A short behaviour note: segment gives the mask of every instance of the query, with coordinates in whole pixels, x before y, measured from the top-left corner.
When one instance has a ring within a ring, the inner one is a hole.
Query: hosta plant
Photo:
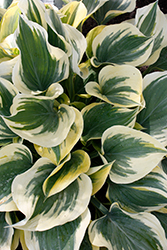
[[[115,24],[108,24],[112,18],[135,9],[136,0],[62,1],[61,9],[38,0],[14,0],[7,9],[0,8],[0,174],[0,250],[15,250],[20,243],[23,250],[96,250],[100,249],[119,250],[167,250],[167,163],[166,158],[167,132],[167,19],[160,9],[157,1],[137,10],[134,19]],[[85,22],[90,16],[98,24],[84,36],[82,33]]]

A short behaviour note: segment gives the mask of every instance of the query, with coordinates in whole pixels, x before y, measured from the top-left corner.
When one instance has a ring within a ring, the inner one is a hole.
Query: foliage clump
[[[107,24],[112,18],[135,9],[136,0],[63,1],[60,9],[37,0],[14,0],[7,9],[0,8],[0,173],[0,249],[15,250],[20,242],[23,250],[91,250],[100,249],[119,250],[123,249],[140,250],[165,250],[167,246],[167,174],[166,163],[167,129],[167,30],[167,19],[158,7],[158,1],[137,10],[135,18],[116,24]],[[83,24],[90,16],[98,23],[85,37],[82,33]]]

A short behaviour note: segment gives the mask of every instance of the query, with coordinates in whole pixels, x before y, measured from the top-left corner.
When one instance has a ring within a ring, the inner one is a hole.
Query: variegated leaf
[[[86,54],[88,58],[91,58],[93,55],[92,47],[92,43],[95,37],[99,34],[100,34],[100,32],[107,26],[103,25],[99,25],[95,27],[89,31],[86,37],[87,45]]]
[[[21,94],[16,96],[13,100],[12,112],[11,116],[4,117],[5,122],[13,132],[17,134],[21,137],[28,140],[33,143],[37,144],[44,147],[53,147],[58,145],[64,141],[67,136],[72,125],[75,120],[75,113],[73,109],[67,105],[62,104],[58,107],[54,107],[54,97],[40,96],[36,97],[36,96],[23,95]],[[59,94],[59,88],[58,91]]]
[[[167,81],[167,71],[163,71],[165,72],[155,72],[147,75],[144,79],[144,86],[143,95],[146,103],[146,107],[139,114],[137,120],[139,124],[141,124],[144,129],[144,132],[148,133],[150,135],[158,140],[165,146],[167,145],[167,121],[166,123],[167,115],[167,89],[166,85]]]
[[[54,250],[79,250],[81,242],[84,236],[85,231],[90,221],[90,213],[88,209],[85,209],[87,210],[76,219],[63,225],[55,227],[49,230],[41,232],[35,231],[33,232],[25,230],[25,238],[26,246],[27,244],[29,250],[34,250],[34,248],[37,250],[47,250],[45,249]]]
[[[70,159],[60,166],[57,166],[52,172],[46,179],[44,182],[43,187],[44,194],[48,197],[57,193],[63,190],[73,182],[77,179],[80,174],[83,173],[87,172],[90,166],[90,160],[89,156],[85,151],[81,150],[75,150],[77,151],[71,153],[71,155]]]
[[[72,50],[71,46],[66,40],[66,30],[63,24],[62,23],[60,18],[58,14],[52,9],[48,9],[45,16],[48,26],[48,40],[50,44],[61,49],[65,52],[66,52],[68,56],[70,56],[72,52]]]
[[[148,5],[142,8],[137,9],[136,15],[135,18],[136,25],[142,33],[148,37],[152,36],[154,40],[154,43],[151,54],[149,58],[144,64],[147,65],[153,64],[159,57],[161,51],[163,47],[165,47],[167,43],[167,32],[165,27],[167,26],[167,20],[165,16],[158,6],[158,1],[155,1],[155,2]]]
[[[18,209],[16,205],[13,201],[11,191],[11,185],[14,178],[19,174],[24,172],[32,166],[32,157],[31,153],[27,147],[21,144],[14,143],[9,145],[5,146],[0,149],[0,174],[1,172],[0,179],[0,211],[9,211],[18,210]]]
[[[93,56],[91,60],[92,66],[98,67],[103,64],[126,64],[130,65],[137,66],[144,63],[149,57],[152,50],[152,39],[145,36],[133,25],[129,23],[123,22],[123,23],[112,25],[106,26],[99,35],[97,35],[93,41],[92,46]]]
[[[63,80],[68,77],[69,69],[69,65],[68,58],[64,51],[58,48],[54,47],[49,44],[47,40],[48,38],[46,30],[38,24],[20,17],[19,22],[19,27],[16,33],[16,41],[18,45],[22,55],[19,55],[19,59],[16,64],[13,71],[13,81],[20,92],[25,93],[33,93],[37,94],[46,90],[52,84]]]
[[[19,16],[21,12],[17,5],[16,6],[12,6],[14,7],[8,9],[3,16],[1,21],[0,24],[0,42],[2,42],[2,41],[16,30],[18,23]]]
[[[13,56],[10,54],[1,46],[3,44],[0,44],[0,63],[5,62],[9,60],[13,59]]]
[[[140,179],[145,176],[155,168],[160,161],[166,154],[166,149],[158,141],[147,134],[137,130],[123,126],[113,126],[108,129],[103,133],[102,138],[102,149],[103,157],[108,161],[106,162],[111,162],[115,160],[109,174],[110,178],[113,182],[122,184],[131,183]]]
[[[45,158],[40,158],[34,165],[31,169],[15,178],[12,185],[12,190],[13,198],[17,205],[20,211],[25,215],[25,219],[15,224],[14,223],[14,227],[24,230],[39,231],[44,231],[52,228],[56,226],[62,225],[70,221],[72,221],[82,214],[85,210],[89,202],[92,190],[92,186],[90,178],[86,174],[81,174],[75,181],[62,191],[48,198],[43,194],[42,187],[44,181],[47,177],[53,170],[55,166],[49,159]]]
[[[90,16],[91,15],[104,5],[108,0],[100,0],[92,1],[86,0],[82,0],[82,1],[86,7],[87,11],[87,16]],[[79,1],[81,0],[76,0]]]
[[[9,81],[1,77],[0,78],[0,115],[10,115],[10,108],[13,102],[13,98],[18,94],[18,91],[16,87]]]
[[[45,17],[45,7],[43,2],[39,0],[20,0],[18,4],[18,6],[21,10],[24,15],[26,15],[28,19],[39,24],[45,28],[46,29],[47,29],[47,25]]]
[[[101,188],[104,184],[107,178],[113,163],[114,162],[106,164],[105,164],[101,166],[93,167],[92,167],[88,170],[87,175],[91,178],[93,187],[92,194],[93,195],[101,189]]]
[[[39,155],[43,157],[46,157],[52,161],[55,165],[59,165],[62,160],[67,156],[78,141],[80,138],[83,131],[83,121],[82,114],[76,109],[72,107],[72,108],[75,112],[75,119],[73,124],[72,125],[66,138],[62,143],[55,147],[49,148],[42,147],[37,145],[35,145],[35,148]]]
[[[96,12],[93,16],[97,22],[97,23],[101,24],[105,24],[113,18],[119,15],[123,14],[127,12],[131,12],[135,9],[136,5],[136,0],[108,0],[101,8],[96,11]]]
[[[63,6],[60,10],[60,11],[63,15],[63,17],[61,19],[63,23],[66,23],[76,28],[86,16],[87,14],[87,10],[83,2],[79,1],[73,1]]]
[[[86,40],[82,33],[75,28],[67,24],[64,25],[64,26],[66,30],[68,39],[70,44],[71,44],[72,48],[72,54],[70,58],[70,64],[72,68],[73,71],[79,75],[84,78],[87,76],[87,72],[84,74],[85,71],[78,67],[79,64],[82,59],[84,54],[86,50],[87,44]]]
[[[125,107],[132,107],[139,106],[141,105],[142,83],[142,76],[139,70],[132,66],[128,65],[116,65],[114,66],[108,65],[101,70],[98,77],[99,81],[99,83],[93,82],[88,82],[85,87],[86,91],[89,95],[95,96],[104,101],[114,105],[116,106]]]
[[[1,62],[0,65],[0,77],[7,79],[7,80],[12,81],[12,72],[15,65],[18,59],[18,57],[13,57],[15,58],[5,61]]]
[[[91,139],[100,139],[104,131],[110,127],[116,125],[123,125],[131,127],[133,127],[135,123],[136,117],[138,112],[138,108],[132,109],[118,107],[114,107],[110,104],[101,102],[102,103],[93,103],[89,105],[82,109],[82,113],[84,121],[84,129],[82,135],[82,140],[86,142],[87,141]]]
[[[116,184],[112,182],[109,183],[109,187],[107,192],[107,196],[111,202],[111,203],[115,202],[119,203],[121,207],[128,211],[136,212],[151,211],[159,210],[161,208],[167,205],[167,177],[165,173],[158,167],[154,169],[147,175],[143,178],[135,182],[128,184]]]
[[[11,131],[4,121],[2,117],[0,115],[0,146],[3,146],[7,144],[12,143],[14,139],[18,138],[18,135],[17,135]]]
[[[117,249],[140,250],[164,250],[167,244],[167,240],[165,236],[165,233],[160,223],[157,218],[153,215],[149,213],[145,212],[136,214],[134,213],[130,213],[126,212],[120,208],[117,203],[113,203],[108,214],[92,222],[89,227],[89,234],[90,240],[93,245],[101,247],[104,246],[109,250]]]
[[[3,250],[11,250],[11,246],[13,234],[14,232],[13,228],[9,227],[8,226],[8,225],[5,219],[5,212],[0,212],[0,249]]]

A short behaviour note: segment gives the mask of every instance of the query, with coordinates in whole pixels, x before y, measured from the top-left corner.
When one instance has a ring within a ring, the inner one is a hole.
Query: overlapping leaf
[[[48,26],[48,40],[50,44],[61,49],[65,52],[66,52],[68,56],[70,56],[72,51],[72,49],[70,45],[66,40],[66,31],[64,25],[63,25],[59,16],[53,9],[48,9],[45,15]]]
[[[4,78],[10,81],[12,81],[12,72],[15,65],[18,59],[18,57],[15,57],[9,60],[5,61],[4,61],[0,63],[0,77]]]
[[[101,138],[102,135],[105,130],[112,126],[117,125],[123,125],[133,127],[135,122],[136,116],[138,112],[138,108],[132,109],[116,107],[112,107],[112,105],[108,103],[104,103],[103,102],[99,103],[93,103],[89,105],[82,109],[82,113],[84,121],[84,129],[82,135],[82,139],[83,141],[87,141],[91,139],[97,139]]]
[[[18,93],[17,87],[16,89],[15,86],[9,81],[0,77],[0,115],[10,115],[10,108],[13,102],[13,99]]]
[[[5,216],[5,212],[0,212],[0,249],[8,250],[12,249],[11,248],[12,239],[14,231],[13,228],[7,226],[9,225],[6,223]]]
[[[68,39],[70,44],[71,44],[72,48],[72,54],[70,58],[70,65],[73,71],[82,77],[86,77],[87,75],[87,70],[85,74],[83,70],[78,66],[81,61],[86,50],[87,45],[86,40],[82,33],[78,31],[78,30],[71,26],[66,24],[67,25],[64,25],[66,30]]]
[[[8,9],[3,16],[1,21],[0,24],[0,42],[2,42],[2,41],[16,30],[18,23],[19,16],[21,12],[17,5],[16,6],[12,6],[14,7]]]
[[[85,151],[81,150],[75,150],[77,151],[71,153],[71,155],[70,159],[63,164],[63,163],[59,166],[56,167],[52,172],[46,179],[44,182],[43,186],[43,190],[46,196],[48,197],[57,193],[61,191],[71,184],[74,180],[76,180],[81,173],[84,173],[88,171],[90,166],[90,159],[88,155]]]
[[[105,24],[113,18],[126,12],[130,12],[134,10],[136,6],[136,0],[109,0],[100,8],[99,8],[93,16],[99,25],[100,24]]]
[[[11,187],[13,179],[19,174],[23,173],[24,172],[32,166],[32,157],[31,153],[27,147],[21,144],[15,143],[5,146],[0,149],[0,173],[1,171],[0,180],[0,211],[9,211],[18,210],[17,206],[16,205],[13,201],[11,191]]]
[[[105,27],[100,34],[95,37],[92,44],[93,56],[91,60],[93,66],[97,67],[103,64],[126,64],[130,65],[137,66],[144,63],[149,57],[152,50],[152,39],[145,36],[133,25],[129,23],[119,23],[121,24],[110,25]]]
[[[151,55],[147,61],[144,63],[147,65],[153,64],[159,57],[161,51],[163,47],[165,47],[167,43],[167,33],[166,29],[167,21],[165,16],[160,9],[158,5],[158,1],[155,1],[155,2],[148,5],[142,8],[138,8],[135,18],[136,25],[142,33],[148,37],[152,36],[154,40],[154,44],[152,50]]]
[[[87,173],[87,175],[91,178],[93,187],[92,194],[93,195],[101,189],[101,188],[104,184],[107,178],[113,163],[113,162],[111,163],[105,164],[101,166],[93,167],[91,167]]]
[[[51,229],[46,231],[40,232],[34,231],[36,232],[25,231],[25,238],[26,246],[27,244],[29,250],[33,250],[35,246],[35,250],[43,250],[47,249],[52,250],[65,250],[69,249],[70,250],[76,250],[80,249],[80,245],[87,227],[90,221],[90,213],[88,209],[83,213],[83,214],[73,221],[67,223],[63,225],[55,227]]]
[[[89,202],[91,194],[92,189],[92,185],[88,175],[82,174],[72,183],[66,188],[60,192],[48,198],[43,194],[42,187],[44,181],[50,173],[54,170],[55,166],[49,159],[45,158],[41,158],[36,162],[32,168],[23,174],[19,175],[15,178],[13,182],[12,187],[13,198],[17,205],[20,211],[25,215],[25,219],[14,225],[17,228],[22,229],[26,229],[34,231],[44,231],[52,228],[56,226],[62,225],[70,221],[72,221],[82,214],[85,210]]]
[[[1,116],[0,117],[0,146],[4,146],[5,145],[13,142],[13,139],[18,138],[18,135],[17,135],[9,129],[9,128],[6,124]]]
[[[99,79],[99,83],[93,82],[88,82],[85,87],[86,91],[89,95],[95,96],[104,101],[114,105],[116,106],[125,107],[133,107],[138,106],[140,105],[142,90],[142,76],[139,70],[132,66],[126,65],[116,65],[114,66],[108,65],[101,70],[98,77]]]
[[[156,217],[151,214],[146,212],[137,214],[133,213],[128,213],[119,208],[118,203],[114,203],[109,210],[108,214],[92,222],[89,227],[89,235],[91,243],[96,246],[100,247],[104,246],[110,250],[114,249],[145,250],[157,250],[161,249],[162,250],[166,248],[166,240],[165,233],[160,223]]]
[[[63,142],[57,146],[56,147],[48,148],[43,147],[36,145],[35,144],[35,148],[40,156],[45,157],[46,157],[52,161],[55,165],[59,165],[62,160],[67,156],[78,141],[80,138],[83,131],[83,119],[81,113],[76,109],[72,107],[72,108],[75,112],[75,118],[74,122],[71,127],[67,136]]]
[[[26,15],[28,19],[39,24],[45,28],[46,30],[47,28],[47,26],[45,18],[45,7],[43,2],[39,0],[20,0],[18,4],[18,6],[25,15]]]
[[[13,75],[13,81],[20,92],[25,93],[37,93],[45,91],[50,85],[54,83],[62,80],[68,77],[69,65],[68,58],[64,51],[58,48],[52,46],[47,42],[48,37],[45,29],[39,25],[20,16],[19,27],[16,33],[16,41],[19,47],[21,54],[14,68]]]
[[[85,6],[82,1],[72,1],[62,7],[60,10],[63,15],[62,19],[61,17],[62,22],[70,25],[76,28],[86,16],[87,14],[87,10]]]
[[[166,117],[167,111],[167,89],[166,85],[167,79],[167,71],[163,71],[165,72],[155,72],[147,75],[144,79],[144,89],[143,93],[146,104],[146,107],[139,114],[137,119],[138,123],[140,123],[144,129],[145,133],[146,132],[158,140],[165,146],[167,145],[167,121],[166,123],[167,115]]]
[[[103,133],[102,138],[102,151],[103,155],[107,162],[111,162],[115,160],[109,174],[111,180],[116,183],[120,183],[124,184],[127,183],[131,183],[142,178],[154,169],[166,153],[166,149],[158,141],[147,134],[124,126],[113,126],[108,129]]]
[[[125,210],[135,212],[151,211],[158,210],[163,207],[167,205],[167,183],[166,174],[158,167],[156,167],[156,168],[143,178],[137,181],[130,184],[119,184],[119,185],[112,182],[110,182],[109,187],[107,192],[107,196],[111,202],[118,202]]]
[[[72,125],[75,119],[75,113],[73,109],[67,105],[62,104],[58,107],[54,107],[54,97],[38,96],[39,97],[34,96],[24,95],[21,94],[16,96],[13,100],[12,112],[11,116],[7,116],[4,118],[5,122],[10,128],[13,132],[17,134],[21,137],[41,146],[46,147],[53,147],[58,145],[64,141],[67,136]],[[61,89],[58,83],[57,95],[59,95]]]

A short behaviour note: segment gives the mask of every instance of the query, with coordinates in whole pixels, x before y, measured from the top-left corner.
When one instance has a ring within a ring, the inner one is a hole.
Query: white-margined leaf
[[[43,2],[39,0],[20,0],[18,4],[18,6],[21,10],[24,15],[26,15],[29,20],[37,23],[44,27],[46,30],[47,28],[46,20],[45,17],[45,11],[46,13],[45,7]]]
[[[85,233],[87,227],[90,221],[90,213],[88,209],[85,209],[87,210],[76,219],[63,225],[55,227],[49,230],[41,232],[36,231],[32,232],[27,230],[25,232],[25,238],[26,246],[27,244],[29,250],[34,250],[34,248],[37,250],[47,250],[45,249],[54,250],[78,250],[80,249],[80,245]]]
[[[71,45],[66,41],[66,31],[64,26],[59,16],[54,9],[48,9],[45,16],[48,26],[48,40],[50,44],[61,49],[65,52],[66,52],[68,56],[70,56],[72,51]]]
[[[52,172],[46,179],[44,182],[43,187],[44,194],[48,197],[57,193],[63,190],[64,189],[77,179],[79,175],[88,171],[90,166],[90,160],[89,156],[85,151],[81,150],[77,150],[73,152],[72,151],[70,159],[60,166],[57,166]]]
[[[18,138],[18,135],[11,131],[4,121],[2,117],[0,115],[0,146],[4,146],[5,145],[13,142],[13,138],[14,139]]]
[[[79,64],[82,59],[84,54],[86,50],[87,44],[86,39],[81,32],[76,29],[73,27],[67,24],[64,25],[64,26],[66,30],[68,39],[70,44],[71,44],[72,48],[72,54],[70,58],[71,66],[73,71],[82,77],[86,78],[87,74],[84,74],[84,70],[83,72],[82,69],[78,67]]]
[[[165,173],[158,167],[154,169],[147,175],[143,178],[135,182],[128,184],[116,184],[112,182],[109,183],[109,187],[107,192],[107,196],[112,203],[114,202],[118,202],[122,208],[126,209],[125,210],[134,212],[153,211],[158,210],[167,205],[167,178]]]
[[[135,20],[136,25],[143,34],[148,37],[152,37],[154,41],[153,43],[154,43],[151,54],[149,58],[144,64],[147,65],[153,64],[159,57],[161,51],[163,47],[165,47],[167,43],[167,33],[166,28],[167,24],[167,20],[165,16],[158,6],[158,1],[155,1],[155,2],[148,5],[142,8],[137,9]]]
[[[86,174],[91,178],[93,187],[92,194],[93,195],[101,189],[105,182],[107,178],[113,163],[114,162],[106,164],[105,164],[101,166],[91,167]]]
[[[134,126],[136,118],[138,112],[138,108],[132,109],[117,107],[113,107],[111,104],[107,103],[99,102],[101,103],[93,103],[89,105],[82,109],[82,113],[84,121],[84,129],[82,135],[82,139],[83,141],[87,141],[91,139],[97,139],[101,138],[102,135],[105,130],[112,126],[117,125],[122,125],[132,127]]]
[[[46,90],[52,84],[63,80],[67,78],[69,73],[69,63],[68,58],[65,52],[58,48],[54,47],[48,43],[48,36],[46,30],[38,24],[28,20],[20,16],[18,29],[16,31],[16,41],[21,53],[13,71],[13,81],[20,92],[25,93],[32,93],[37,94]]]
[[[0,249],[3,250],[11,250],[12,236],[13,238],[14,229],[10,227],[8,227],[8,225],[5,219],[5,212],[0,212]]]
[[[78,27],[78,26],[81,22],[86,16],[87,14],[87,10],[85,6],[82,1],[72,1],[65,5],[60,9],[60,11],[63,15],[62,19],[61,17],[62,22],[70,25],[76,28]]]
[[[92,45],[92,43],[94,39],[106,26],[104,25],[99,25],[95,27],[90,30],[86,36],[87,45],[86,52],[87,57],[90,58],[93,56]]]
[[[113,65],[115,66],[108,65],[101,70],[98,77],[98,83],[96,82],[88,82],[85,87],[87,93],[113,105],[121,107],[132,107],[139,106],[141,105],[142,83],[142,76],[139,70],[132,66],[128,65]]]
[[[75,119],[73,124],[72,125],[66,138],[62,143],[55,147],[49,148],[43,147],[36,145],[35,146],[36,151],[37,151],[40,156],[49,158],[55,165],[59,165],[62,160],[67,156],[78,141],[80,138],[82,134],[83,130],[83,120],[81,112],[78,112],[80,111],[73,107],[72,108],[75,112]]]
[[[15,178],[12,185],[12,190],[13,198],[17,205],[20,211],[25,215],[25,219],[15,224],[14,223],[14,227],[24,230],[39,231],[44,231],[52,228],[56,226],[62,225],[77,218],[79,216],[85,211],[89,202],[92,190],[92,184],[90,179],[86,174],[82,174],[72,183],[66,188],[62,191],[48,198],[44,194],[42,188],[43,183],[50,173],[54,170],[55,166],[49,159],[45,158],[40,158],[33,166],[31,169]]]
[[[5,61],[1,62],[0,65],[0,77],[1,77],[7,80],[12,81],[12,72],[15,65],[18,59],[18,57],[13,57],[15,58]]]
[[[32,157],[31,153],[27,147],[21,144],[15,143],[5,146],[0,149],[0,174],[1,172],[0,179],[0,211],[9,211],[18,210],[17,206],[16,205],[13,201],[11,191],[11,187],[13,179],[19,174],[20,174],[26,171],[32,166]]]
[[[167,81],[167,71],[163,71],[165,72],[156,72],[149,74],[145,76],[143,84],[144,86],[143,95],[146,103],[146,107],[139,114],[137,118],[138,123],[141,124],[144,129],[144,133],[145,131],[147,133],[158,140],[165,146],[167,145],[167,93],[167,89],[166,85]]]
[[[90,240],[93,245],[101,247],[105,247],[109,250],[117,249],[136,250],[164,250],[166,247],[167,241],[164,230],[161,225],[157,218],[153,215],[147,212],[139,213],[138,214],[134,213],[130,213],[126,212],[120,208],[117,203],[113,203],[107,215],[104,216],[92,222],[89,227],[89,234]]]
[[[18,94],[18,91],[16,87],[9,81],[1,77],[0,78],[0,115],[10,115],[10,108],[13,102],[13,98]]]
[[[103,133],[102,138],[102,149],[103,157],[108,161],[106,162],[111,162],[115,160],[109,174],[111,181],[122,184],[131,183],[140,179],[145,176],[154,169],[161,160],[166,154],[166,150],[163,145],[149,135],[143,132],[130,128],[123,126],[113,126],[108,129]]]
[[[13,7],[8,9],[3,16],[1,21],[0,24],[0,42],[2,42],[2,41],[16,30],[18,24],[19,16],[21,12],[17,5],[13,6]]]
[[[35,96],[25,95],[19,94],[13,100],[12,111],[12,115],[4,118],[5,122],[13,132],[17,134],[21,137],[28,140],[33,143],[37,144],[44,147],[53,147],[58,145],[63,142],[67,136],[72,125],[75,120],[75,113],[73,109],[67,105],[62,104],[58,107],[54,107],[54,97],[39,96]],[[58,92],[59,94],[59,87]]]
[[[152,50],[152,38],[145,37],[133,24],[123,22],[123,23],[112,25],[107,26],[102,30],[100,34],[95,37],[92,44],[93,57],[91,58],[91,62],[93,66],[97,67],[103,64],[126,64],[130,65],[137,66],[144,63],[148,58]]]
[[[103,6],[96,11],[93,16],[97,22],[97,23],[101,24],[105,24],[113,18],[119,15],[123,14],[127,12],[131,12],[135,9],[136,5],[136,0],[108,0]]]

